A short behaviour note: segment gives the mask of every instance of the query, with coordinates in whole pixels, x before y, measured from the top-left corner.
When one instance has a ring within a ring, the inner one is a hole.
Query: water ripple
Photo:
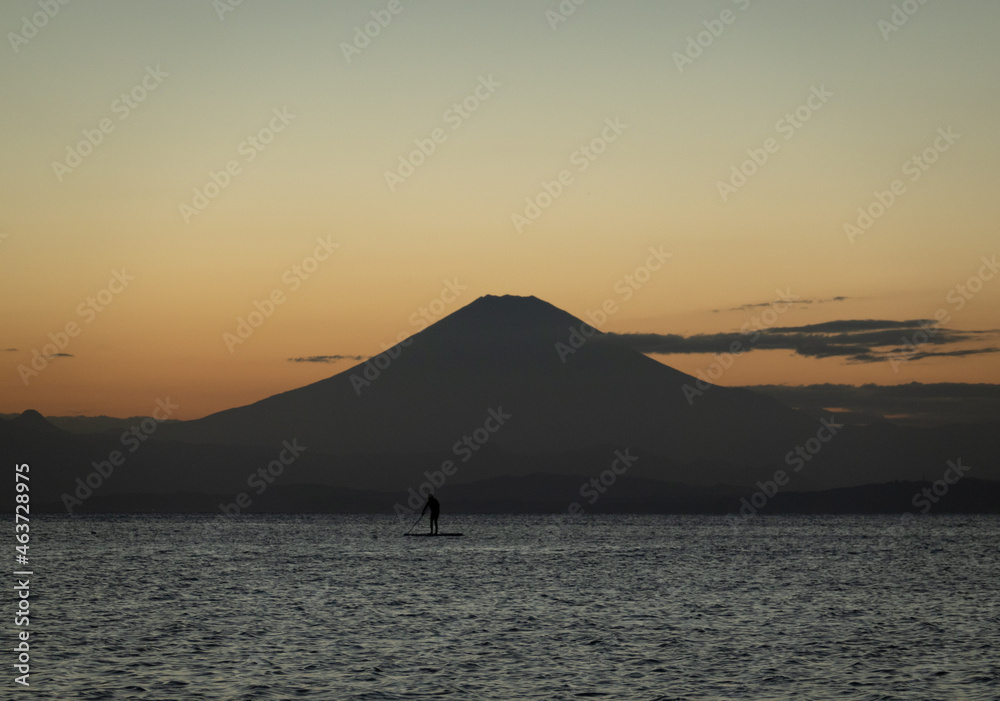
[[[32,699],[603,699],[998,699],[1000,671],[1000,519],[989,517],[936,517],[900,523],[898,517],[774,517],[735,532],[718,517],[453,517],[449,526],[469,535],[460,539],[401,539],[399,523],[384,517],[265,517],[238,519],[167,517],[37,518],[39,544],[32,593]]]

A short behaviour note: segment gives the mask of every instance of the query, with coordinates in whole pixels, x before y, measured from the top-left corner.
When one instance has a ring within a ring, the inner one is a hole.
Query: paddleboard
[[[463,536],[463,533],[439,533],[435,534],[425,533],[405,533],[404,536],[421,537],[454,537]]]

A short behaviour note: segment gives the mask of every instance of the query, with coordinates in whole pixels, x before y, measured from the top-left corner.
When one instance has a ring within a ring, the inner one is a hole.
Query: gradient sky
[[[890,33],[894,3],[882,0],[657,2],[587,1],[558,24],[559,1],[401,1],[399,13],[348,61],[343,48],[361,27],[393,2],[246,1],[219,16],[227,0],[69,2],[32,34],[45,2],[9,0],[0,5],[3,155],[0,170],[0,413],[36,409],[46,414],[148,414],[164,395],[181,406],[175,418],[195,418],[333,375],[357,361],[294,363],[289,357],[372,354],[416,330],[410,317],[439,297],[447,279],[467,287],[443,314],[486,294],[535,295],[579,316],[613,298],[621,308],[602,327],[605,331],[688,335],[739,330],[782,290],[817,303],[796,305],[780,315],[779,327],[858,319],[914,320],[947,311],[951,330],[990,331],[1000,317],[1000,276],[982,282],[960,308],[947,296],[999,253],[996,194],[1000,112],[1000,5],[993,0],[925,4]],[[1000,382],[996,353],[914,360],[900,366],[803,357],[786,350],[761,350],[739,357],[719,384]],[[264,324],[231,353],[222,337],[276,288],[286,297]],[[852,243],[843,228],[897,179],[906,187],[889,209]],[[519,230],[511,218],[565,169],[573,179],[535,221]],[[771,138],[778,147],[738,191],[722,198],[717,184]],[[81,330],[27,385],[18,371],[71,321]],[[615,286],[645,263],[651,245],[672,254],[668,263],[624,301]],[[385,174],[438,129],[440,143],[410,177],[390,188]],[[180,209],[233,160],[239,170],[206,208],[186,221]],[[102,121],[113,127],[71,172],[52,166]],[[958,136],[914,182],[904,167],[948,129]],[[293,290],[293,267],[314,253],[318,237],[340,246]],[[114,277],[114,270],[134,277],[100,313],[80,309]],[[680,71],[676,57],[725,11],[707,47]],[[700,353],[654,357],[691,374],[709,365],[714,357]],[[582,172],[579,149],[603,134],[616,137]],[[797,128],[783,121],[817,91],[828,95]],[[245,141],[272,124],[283,129],[258,150]],[[1000,346],[989,332],[954,349]],[[134,90],[145,98],[126,112],[120,97]],[[478,107],[462,118],[451,107],[467,98]]]

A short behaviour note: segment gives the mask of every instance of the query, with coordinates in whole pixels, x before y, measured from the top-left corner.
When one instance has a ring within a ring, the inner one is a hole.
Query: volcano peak
[[[467,332],[471,327],[512,329],[529,327],[536,328],[540,327],[559,328],[567,331],[570,326],[581,323],[579,319],[551,304],[534,296],[521,296],[509,295],[484,295],[440,321],[434,327],[446,327],[449,331],[461,329]]]

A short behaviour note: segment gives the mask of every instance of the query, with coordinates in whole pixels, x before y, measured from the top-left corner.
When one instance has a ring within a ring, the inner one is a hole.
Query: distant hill
[[[452,514],[489,513],[541,513],[568,514],[570,504],[577,503],[584,507],[574,513],[593,514],[621,513],[708,514],[740,516],[741,500],[753,495],[732,487],[698,488],[627,477],[592,504],[580,494],[579,487],[589,479],[581,475],[534,474],[522,477],[501,477],[445,488],[440,495],[445,508],[445,517]],[[919,482],[896,482],[813,492],[781,492],[741,523],[746,523],[759,516],[782,514],[923,514],[919,493],[932,484]],[[406,500],[403,494],[306,484],[275,486],[238,515],[270,513],[394,513],[395,505]],[[232,495],[185,491],[159,494],[117,494],[94,497],[76,513],[203,513],[223,516],[219,503],[231,503]],[[1000,514],[1000,482],[969,479],[958,484],[928,510],[927,514]],[[38,513],[65,513],[61,502],[39,504]],[[409,528],[419,511],[415,515],[400,513],[400,523]]]
[[[141,416],[122,418],[106,416],[51,416],[45,417],[48,422],[54,426],[75,434],[81,435],[123,431],[140,424],[149,417]],[[17,418],[21,414],[0,414],[0,420],[9,420]],[[174,419],[168,419],[166,423],[172,423],[178,421]]]

